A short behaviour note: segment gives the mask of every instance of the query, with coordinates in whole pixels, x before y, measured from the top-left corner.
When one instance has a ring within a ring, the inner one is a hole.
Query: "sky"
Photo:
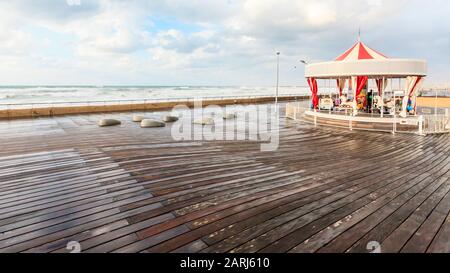
[[[280,84],[285,85],[304,85],[304,68],[299,59],[311,62],[332,60],[357,42],[357,29],[361,28],[361,39],[369,46],[390,57],[427,59],[429,68],[428,85],[450,85],[450,1],[443,0],[222,0],[11,0],[0,2],[0,85],[211,85],[270,86],[276,83],[276,52],[280,51]]]

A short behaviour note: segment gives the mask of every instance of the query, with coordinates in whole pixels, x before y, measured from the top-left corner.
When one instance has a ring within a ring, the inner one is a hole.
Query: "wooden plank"
[[[450,151],[449,135],[422,136],[384,134],[319,127],[280,119],[280,143],[278,151],[260,153],[260,141],[173,141],[170,136],[171,126],[154,130],[144,130],[130,120],[134,112],[109,115],[100,114],[67,116],[20,121],[0,122],[0,134],[5,141],[0,142],[0,252],[66,252],[65,245],[70,241],[79,241],[84,252],[255,252],[325,252],[364,251],[368,240],[380,240],[387,252],[448,252],[449,202],[450,185],[447,181],[450,162],[447,156]],[[96,125],[96,120],[108,116],[123,120],[121,127],[101,128]],[[151,113],[161,117],[164,112]]]

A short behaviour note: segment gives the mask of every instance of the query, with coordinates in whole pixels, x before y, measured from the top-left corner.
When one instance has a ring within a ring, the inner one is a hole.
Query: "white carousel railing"
[[[317,110],[317,115],[313,115],[313,124],[318,125],[317,116],[326,117],[333,117],[340,120],[344,117],[348,117],[348,126],[329,125],[334,127],[347,128],[351,130],[384,131],[394,133],[415,133],[420,135],[444,133],[450,133],[450,115],[423,114],[406,118],[402,118],[398,116],[386,115],[382,118],[380,114],[362,114],[353,118],[351,108],[346,111],[321,111]],[[286,117],[295,120],[304,120],[305,113],[313,111],[303,102],[286,103]],[[375,129],[360,127],[354,127],[352,121],[357,121],[361,123],[365,122],[370,123],[370,118],[377,118],[371,122],[377,122],[377,120],[382,120],[387,124],[392,124],[390,129]],[[411,125],[405,130],[399,125]],[[364,117],[369,118],[365,121]]]
[[[449,133],[450,131],[450,116],[446,115],[436,115],[430,114],[432,115],[423,115],[423,130],[424,134]]]

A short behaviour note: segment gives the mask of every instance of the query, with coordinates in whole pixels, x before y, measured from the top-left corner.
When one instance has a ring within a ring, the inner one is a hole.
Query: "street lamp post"
[[[308,62],[302,59],[303,60],[298,61],[301,63],[305,65],[306,67],[309,63]],[[312,94],[311,93],[310,100],[312,98]]]
[[[279,87],[279,60],[280,52],[275,53],[277,54],[277,76],[276,89],[276,93],[275,104],[278,104]]]

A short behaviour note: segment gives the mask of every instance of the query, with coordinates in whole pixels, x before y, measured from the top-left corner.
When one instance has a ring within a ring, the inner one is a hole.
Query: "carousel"
[[[362,127],[377,130],[395,130],[403,126],[406,130],[419,125],[420,119],[417,113],[416,98],[420,91],[421,85],[427,73],[427,65],[426,60],[389,58],[375,50],[371,49],[358,39],[357,43],[333,61],[307,64],[305,68],[305,76],[311,91],[311,108],[305,112],[305,118],[318,123],[348,126],[352,128]],[[319,89],[318,84],[321,80],[329,91],[331,86],[335,91],[319,97]]]

